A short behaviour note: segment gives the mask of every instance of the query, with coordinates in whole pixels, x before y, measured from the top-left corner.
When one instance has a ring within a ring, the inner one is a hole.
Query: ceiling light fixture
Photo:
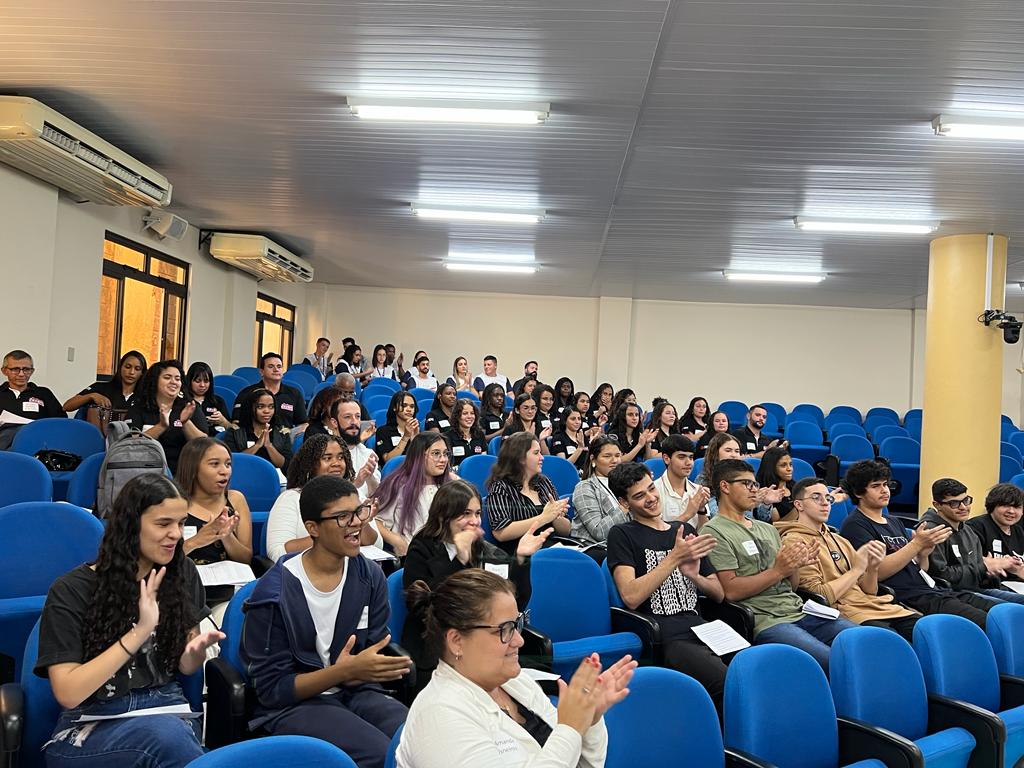
[[[353,98],[349,97],[346,102],[354,115],[359,118],[373,120],[457,123],[535,125],[543,122],[550,116],[550,105],[545,103],[527,103],[449,100],[439,99],[399,99]]]
[[[799,216],[794,218],[794,223],[797,229],[808,232],[826,232],[870,234],[927,234],[935,231],[941,223],[936,221],[906,220],[876,220],[829,218],[811,218]]]
[[[932,120],[932,127],[936,135],[953,138],[967,138],[1009,140],[1024,140],[1024,114],[977,114],[948,113],[939,115]]]
[[[459,209],[434,206],[423,206],[413,203],[410,208],[419,218],[458,221],[483,222],[519,224],[535,224],[543,220],[546,212],[541,209],[526,209],[522,210],[506,209],[464,208]]]
[[[727,270],[722,272],[728,280],[750,282],[789,283],[802,284],[821,283],[825,278],[826,274],[796,273],[769,273],[739,272]]]
[[[445,267],[451,271],[474,272],[500,273],[515,274],[534,274],[537,268],[530,266],[513,265],[505,264],[475,263],[454,263],[448,262]]]
[[[535,255],[531,252],[498,252],[476,251],[450,251],[447,257],[449,261],[466,262],[507,263],[513,264],[520,263],[535,263]]]

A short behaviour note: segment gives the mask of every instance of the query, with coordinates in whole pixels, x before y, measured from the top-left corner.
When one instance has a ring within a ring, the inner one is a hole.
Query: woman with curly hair
[[[177,485],[160,473],[147,473],[128,481],[115,501],[95,563],[81,565],[59,578],[51,587],[42,614],[35,674],[48,677],[55,697],[63,709],[51,739],[44,748],[47,766],[105,767],[129,759],[133,764],[177,768],[202,755],[200,715],[160,714],[80,723],[81,716],[108,715],[188,703],[174,675],[195,673],[205,661],[207,648],[225,637],[219,630],[200,634],[197,626],[207,613],[204,590],[194,564],[182,552],[182,524],[187,515],[187,503]]]
[[[182,397],[183,371],[181,363],[175,360],[162,360],[150,367],[136,387],[134,396],[125,419],[132,427],[157,440],[163,447],[168,466],[173,473],[176,469],[180,451],[188,441],[208,436],[209,428],[203,412],[191,397]]]

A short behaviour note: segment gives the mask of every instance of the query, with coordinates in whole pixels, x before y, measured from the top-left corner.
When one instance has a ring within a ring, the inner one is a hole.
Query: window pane
[[[262,297],[258,297],[256,306],[257,312],[273,315],[273,304]]]
[[[284,329],[282,335],[282,343],[281,354],[286,362],[286,366],[291,364],[292,358],[292,354],[291,331]]]
[[[283,354],[282,343],[282,327],[276,323],[263,321],[263,342],[261,354],[269,352],[275,352],[279,354]]]
[[[276,317],[290,322],[293,320],[293,311],[289,308],[284,306],[278,305],[276,309]]]
[[[169,295],[167,299],[167,311],[163,345],[163,359],[179,359],[179,352],[182,348],[183,308],[184,302],[181,297],[174,295]]]
[[[164,292],[162,288],[127,278],[124,282],[124,295],[121,346],[119,354],[123,354],[129,350],[136,349],[142,352],[150,363],[160,360],[162,349],[161,341],[163,324]]]
[[[150,274],[181,285],[185,285],[185,272],[184,268],[162,260],[153,258],[150,263]]]
[[[256,320],[253,341],[253,353],[252,357],[253,361],[253,365],[259,366],[260,351],[259,349],[260,343],[260,333],[262,324],[262,320]]]
[[[98,339],[98,348],[96,370],[97,376],[107,376],[112,373],[116,358],[114,350],[116,335],[116,328],[118,301],[118,279],[103,275],[101,285],[100,308]]]
[[[145,255],[141,252],[111,241],[105,239],[104,246],[104,258],[110,261],[131,267],[140,271],[144,271],[145,265]]]

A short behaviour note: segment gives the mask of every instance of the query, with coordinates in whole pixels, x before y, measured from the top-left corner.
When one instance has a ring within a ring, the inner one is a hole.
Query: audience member
[[[486,387],[492,384],[499,384],[505,392],[509,392],[513,389],[511,383],[507,377],[498,372],[498,363],[497,358],[493,355],[488,355],[483,358],[483,373],[475,377],[473,381],[473,387],[478,391],[484,391]]]
[[[715,435],[708,444],[702,468],[696,480],[697,484],[711,489],[714,470],[719,461],[742,458],[738,438],[726,431]],[[718,502],[712,493],[705,506],[708,518],[712,517],[717,514]]]
[[[453,407],[451,418],[451,428],[441,431],[448,443],[451,456],[451,463],[453,468],[457,469],[464,459],[470,456],[484,454],[487,450],[487,444],[479,425],[479,416],[476,406],[471,400],[459,398]]]
[[[356,382],[355,377],[348,373],[340,373],[335,376],[334,383],[334,387],[339,390],[341,399],[354,401],[360,404],[360,416],[362,420],[369,421],[371,417],[367,410],[356,398],[355,390],[356,386]]]
[[[709,407],[706,399],[700,396],[692,398],[679,423],[680,433],[697,442],[708,429],[708,421]]]
[[[453,479],[449,463],[450,453],[445,438],[437,433],[421,433],[412,439],[404,460],[398,467],[382,480],[375,494],[375,499],[378,505],[375,520],[385,543],[399,556],[404,556],[412,538],[426,522],[431,503],[439,488]]]
[[[843,487],[856,507],[843,522],[839,532],[856,548],[874,539],[886,545],[886,555],[878,569],[878,579],[895,593],[896,600],[923,614],[939,613],[960,615],[976,623],[984,629],[987,612],[996,602],[968,591],[939,588],[928,573],[930,556],[937,546],[952,535],[952,529],[946,526],[927,527],[919,525],[908,542],[903,525],[887,517],[887,508],[890,498],[891,473],[887,464],[873,460],[855,462],[848,470],[842,481]]]
[[[988,493],[985,500],[986,514],[968,519],[967,524],[977,532],[981,540],[984,554],[991,556],[1012,556],[1018,564],[1008,572],[1006,580],[1021,581],[1024,573],[1024,530],[1021,521],[1024,510],[1024,491],[1011,483],[1001,483],[994,486]]]
[[[566,417],[571,410],[575,410],[579,412],[582,418],[582,423],[581,425],[584,430],[590,430],[592,426],[589,415],[590,407],[590,395],[582,390],[573,394],[570,405],[562,408],[556,416],[555,430],[564,428],[564,421]]]
[[[460,356],[454,360],[453,364],[452,375],[447,378],[446,383],[453,385],[458,392],[468,392],[480,398],[480,392],[474,388],[473,383],[474,378],[469,369],[467,358]]]
[[[653,409],[650,422],[650,428],[655,431],[654,437],[647,445],[645,458],[648,459],[661,457],[661,442],[671,435],[678,434],[677,414],[674,406],[666,400],[662,400]]]
[[[382,465],[391,459],[405,454],[408,444],[420,431],[420,426],[416,417],[417,405],[414,396],[404,391],[394,392],[387,410],[386,425],[377,427],[376,434],[375,450]]]
[[[276,409],[274,396],[270,391],[258,388],[248,392],[243,401],[241,410],[238,415],[238,426],[224,434],[224,443],[233,452],[260,456],[270,462],[275,467],[285,473],[292,456],[291,436],[283,426]]]
[[[645,460],[647,447],[656,435],[656,430],[641,428],[642,410],[635,402],[623,402],[615,412],[614,417],[608,428],[608,433],[615,436],[623,455],[622,460],[641,462]]]
[[[426,416],[424,426],[425,431],[441,432],[452,427],[452,410],[457,398],[456,388],[451,384],[445,383],[438,386],[431,409]]]
[[[109,421],[124,417],[134,394],[136,386],[145,373],[147,366],[145,357],[135,349],[122,355],[110,380],[106,381],[97,381],[63,403],[64,412],[72,412],[86,407],[86,419],[102,430]]]
[[[489,441],[501,433],[507,421],[504,411],[505,403],[505,389],[499,384],[489,384],[483,391],[480,413],[481,427],[487,441]]]
[[[572,379],[565,377],[561,377],[556,382],[553,389],[555,398],[554,407],[554,413],[557,415],[564,408],[574,403],[575,388]]]
[[[554,390],[547,384],[538,383],[531,394],[538,407],[537,416],[537,420],[542,429],[554,428],[555,424],[554,401],[555,401]]]
[[[518,609],[512,583],[492,573],[474,568],[453,574],[433,591],[421,580],[408,589],[409,604],[425,616],[427,646],[439,662],[431,681],[413,703],[397,751],[398,768],[450,768],[454,766],[479,766],[572,768],[604,765],[608,739],[602,714],[629,694],[627,687],[636,665],[628,656],[603,671],[597,653],[586,657],[568,684],[560,680],[557,710],[535,681],[521,670],[518,657],[526,615]]]
[[[397,380],[398,376],[394,366],[389,362],[387,348],[383,345],[378,344],[374,348],[371,362],[370,373],[370,379],[379,378]]]
[[[689,479],[694,463],[694,443],[684,435],[671,435],[663,440],[661,446],[665,470],[655,484],[659,496],[664,522],[690,523],[698,531],[707,521],[707,505],[710,499],[710,489],[705,485],[695,483]]]
[[[214,375],[210,366],[204,362],[194,362],[188,368],[185,378],[185,397],[190,398],[195,402],[198,409],[202,411],[208,426],[208,433],[211,437],[230,428],[231,424],[229,418],[231,411],[225,400],[216,393],[213,379]]]
[[[518,432],[528,432],[534,435],[540,440],[542,449],[545,454],[549,453],[547,440],[552,436],[552,427],[542,428],[537,419],[537,404],[530,394],[519,394],[515,399],[507,424],[502,433],[503,437],[507,437]]]
[[[246,629],[241,638],[241,657],[257,694],[254,727],[264,727],[271,735],[298,734],[326,740],[344,750],[360,768],[383,768],[391,737],[405,720],[407,708],[381,690],[380,683],[399,679],[410,671],[411,659],[382,653],[390,638],[387,623],[390,613],[386,580],[379,566],[359,553],[362,528],[371,511],[369,503],[360,503],[355,486],[338,476],[321,476],[308,481],[300,496],[300,513],[313,545],[308,550],[280,561],[260,579],[247,603]]]
[[[734,433],[739,440],[743,454],[754,458],[762,458],[766,449],[785,444],[785,440],[781,442],[777,439],[770,439],[762,433],[768,414],[767,410],[761,404],[754,404],[749,407],[747,415],[747,424]]]
[[[392,343],[388,343],[384,345],[387,354],[386,361],[388,365],[393,367],[398,380],[402,380],[406,372],[404,368],[404,353],[396,354],[396,346]]]
[[[360,345],[354,343],[346,347],[335,368],[335,374],[345,373],[349,374],[362,383],[373,378],[373,371],[371,366],[365,364]]]
[[[878,594],[878,570],[886,554],[884,543],[871,539],[855,550],[851,543],[827,525],[833,498],[824,482],[817,478],[805,478],[793,487],[793,513],[776,525],[784,543],[791,540],[804,542],[816,555],[815,561],[804,564],[798,571],[798,588],[820,595],[845,618],[857,624],[887,628],[897,632],[909,642],[913,641],[913,628],[920,614],[896,603],[891,594]]]
[[[332,385],[319,390],[310,402],[308,410],[308,424],[303,437],[307,439],[318,434],[337,434],[337,428],[333,416],[333,406],[343,395],[342,391],[337,385]]]
[[[524,394],[532,396],[533,392],[537,388],[538,384],[537,380],[532,378],[527,378],[524,382],[518,394]]]
[[[704,432],[698,440],[696,446],[696,458],[701,458],[705,457],[708,446],[710,442],[717,434],[729,432],[729,423],[727,415],[723,412],[717,410],[708,417],[709,428]]]
[[[47,765],[96,767],[123,764],[126,755],[140,755],[139,745],[144,743],[147,762],[167,768],[181,768],[203,754],[201,718],[164,714],[116,718],[130,711],[188,704],[174,675],[194,673],[203,666],[207,648],[225,637],[218,631],[199,634],[198,624],[207,615],[204,590],[193,562],[184,556],[181,543],[187,504],[176,485],[161,473],[145,473],[128,481],[115,500],[95,563],[82,564],[56,580],[50,587],[40,621],[38,657],[34,671],[39,677],[48,677],[53,694],[62,709],[50,740],[43,747]],[[78,720],[83,716],[115,718],[84,724]]]
[[[312,367],[319,373],[321,380],[326,380],[332,371],[331,361],[334,353],[328,352],[330,345],[330,340],[324,337],[319,337],[316,342],[315,351],[306,355],[303,359],[304,362]]]
[[[754,614],[755,643],[781,643],[791,645],[807,652],[828,672],[829,647],[839,632],[856,625],[844,618],[825,618],[803,612],[803,602],[795,593],[801,567],[817,562],[817,548],[798,540],[782,542],[778,531],[771,525],[746,516],[758,503],[757,493],[758,485],[749,463],[734,459],[726,459],[715,464],[712,477],[712,494],[718,503],[718,513],[701,530],[717,539],[717,546],[707,555],[717,571],[726,598],[750,608]]]
[[[587,545],[601,545],[596,549],[592,547],[586,552],[599,561],[604,561],[606,540],[610,529],[617,524],[627,522],[629,518],[616,497],[609,489],[609,474],[621,463],[621,452],[615,439],[610,436],[601,435],[595,438],[590,446],[588,460],[584,466],[585,479],[576,485],[572,497],[572,505],[575,511],[570,530],[572,537]]]
[[[404,387],[408,390],[416,388],[434,391],[437,389],[438,382],[430,369],[430,359],[424,354],[419,354],[414,360],[414,369],[408,370],[402,382]]]
[[[767,522],[775,522],[786,517],[793,510],[792,491],[794,486],[792,458],[786,448],[776,446],[765,450],[756,474],[756,478],[761,488],[767,492],[772,491],[771,500],[760,500],[754,515],[757,519]]]
[[[174,360],[163,360],[150,367],[139,384],[126,418],[130,426],[159,441],[163,447],[168,466],[172,473],[176,470],[178,457],[181,450],[188,441],[208,436],[208,427],[202,410],[198,409],[193,400],[179,397],[182,386],[182,365]]]
[[[372,426],[361,432],[360,412],[356,401],[341,399],[335,402],[332,412],[333,421],[338,433],[350,452],[353,469],[356,474],[353,482],[357,488],[361,501],[365,501],[369,495],[375,492],[380,480],[378,455],[364,443],[373,434]]]
[[[613,397],[611,409],[612,418],[617,413],[620,407],[624,404],[628,403],[633,404],[637,404],[635,393],[632,389],[624,388],[617,391]]]
[[[2,370],[8,381],[0,386],[0,451],[9,448],[18,429],[29,421],[45,418],[66,418],[66,413],[58,400],[49,389],[34,384],[30,380],[35,370],[32,356],[21,350],[13,350],[4,356]]]
[[[563,412],[563,418],[558,422],[560,429],[552,436],[550,450],[542,437],[541,442],[542,452],[565,458],[574,464],[579,472],[586,466],[590,439],[590,434],[584,428],[584,418],[582,413],[573,406]]]
[[[514,395],[522,394],[526,386],[530,381],[537,385],[538,379],[538,363],[534,360],[529,360],[524,365],[524,375],[512,385],[512,390]]]
[[[514,554],[521,537],[529,532],[553,527],[556,534],[569,535],[571,525],[566,516],[568,500],[560,499],[551,481],[542,474],[543,455],[539,441],[531,433],[521,432],[502,441],[500,452],[487,482],[488,514],[492,534],[502,549],[509,554]]]
[[[611,410],[614,393],[614,387],[609,383],[606,382],[599,385],[595,390],[590,399],[590,409],[588,415],[588,419],[591,424],[600,424],[602,426],[612,419],[615,413]]]
[[[266,388],[272,395],[275,402],[275,410],[282,425],[290,429],[307,422],[307,417],[304,397],[300,390],[282,381],[284,370],[283,358],[278,353],[268,352],[260,357],[261,381],[244,388],[239,392],[232,414],[232,421],[238,423],[241,416],[242,404],[253,390]]]
[[[679,521],[665,522],[659,494],[648,466],[628,462],[613,470],[608,480],[610,491],[628,513],[629,521],[616,526],[608,532],[608,565],[620,596],[627,607],[656,620],[660,629],[665,665],[691,676],[704,685],[720,714],[722,710],[726,668],[725,662],[693,634],[692,628],[705,623],[697,611],[699,593],[719,603],[724,599],[723,589],[707,556],[716,546],[716,539],[709,535],[699,535],[689,523]]]

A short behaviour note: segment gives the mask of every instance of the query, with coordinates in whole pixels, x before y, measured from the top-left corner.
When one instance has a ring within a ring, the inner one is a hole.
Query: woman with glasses
[[[519,609],[524,610],[531,595],[529,559],[543,544],[550,531],[522,537],[513,558],[483,538],[481,498],[475,486],[463,480],[454,480],[438,490],[431,505],[426,522],[410,543],[403,570],[403,585],[407,589],[417,581],[423,581],[434,590],[447,577],[468,568],[486,568],[511,580],[516,586]],[[428,682],[430,673],[437,665],[437,658],[429,656],[423,641],[424,625],[422,612],[410,612],[403,628],[402,645],[417,664],[417,685],[422,686]]]
[[[622,453],[614,435],[600,435],[591,442],[584,471],[585,478],[574,489],[572,502],[575,513],[571,526],[571,536],[588,545],[598,544],[602,547],[588,549],[587,553],[601,562],[606,554],[604,547],[610,528],[617,524],[627,522],[631,519],[608,487],[608,474],[622,462]]]
[[[437,433],[422,433],[413,438],[403,462],[381,482],[375,494],[378,511],[375,520],[385,543],[401,558],[406,555],[410,541],[426,522],[432,501],[440,486],[452,480],[450,465],[450,452],[445,438]]]
[[[232,452],[249,454],[259,456],[267,460],[283,473],[287,473],[288,465],[292,457],[291,436],[278,418],[274,396],[268,389],[258,388],[251,391],[243,401],[238,428],[225,433],[224,442]]]
[[[100,768],[128,763],[178,768],[203,755],[201,715],[154,714],[81,723],[82,716],[117,716],[132,711],[188,705],[175,675],[196,673],[206,660],[206,649],[225,638],[219,630],[200,634],[199,623],[207,614],[204,589],[194,564],[183,553],[182,530],[189,506],[176,484],[159,472],[139,475],[128,481],[115,499],[95,563],[82,564],[56,580],[49,590],[40,621],[36,674],[47,678],[61,710],[53,735],[43,748],[46,765]]]
[[[636,403],[624,402],[619,407],[609,427],[609,434],[615,436],[622,454],[622,462],[636,461],[640,462],[644,460],[646,455],[646,448],[656,435],[656,430],[641,428],[642,411]]]
[[[487,453],[487,444],[479,427],[479,415],[475,404],[470,399],[459,399],[452,408],[451,420],[452,426],[442,432],[449,445],[451,455],[450,460],[453,468],[457,469],[466,457]]]
[[[548,440],[552,434],[552,427],[542,428],[537,419],[538,407],[536,402],[531,395],[526,393],[518,395],[515,399],[508,423],[502,433],[503,437],[507,437],[519,432],[526,432],[536,435],[541,444],[543,454],[548,454]]]
[[[522,671],[518,657],[525,618],[517,604],[513,584],[497,575],[480,569],[467,569],[446,579],[434,590],[420,580],[407,591],[409,602],[425,615],[427,647],[440,661],[429,685],[419,694],[409,712],[397,752],[397,765],[401,768],[450,768],[454,766],[479,766],[572,768],[605,765],[607,734],[603,719],[604,712],[625,698],[636,663],[628,656],[604,670],[596,653],[586,657],[568,683],[561,681],[557,709],[534,680]]]

